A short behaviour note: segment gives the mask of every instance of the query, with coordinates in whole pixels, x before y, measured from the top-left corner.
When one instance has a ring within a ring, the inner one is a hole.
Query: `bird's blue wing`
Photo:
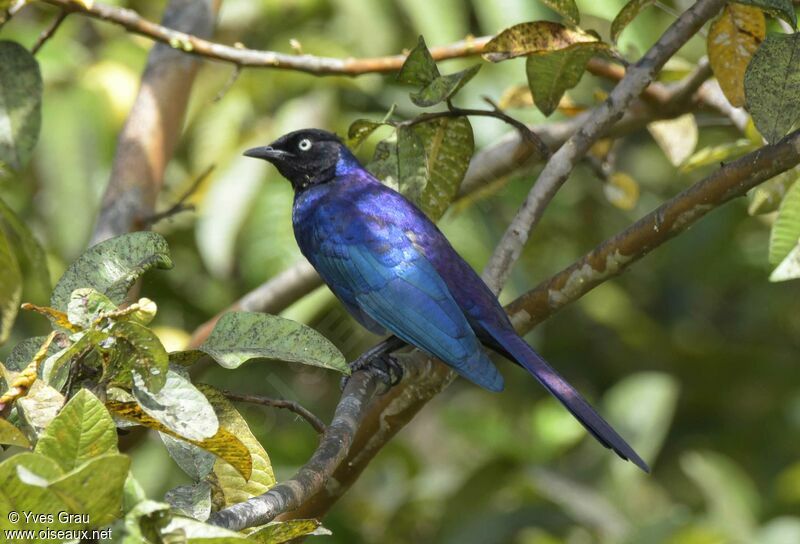
[[[347,292],[352,302],[373,320],[410,344],[417,346],[445,362],[466,378],[490,390],[499,391],[503,386],[502,377],[483,351],[461,310],[452,297],[445,283],[430,263],[404,234],[400,231],[387,233],[383,241],[328,239],[319,244],[320,250],[314,256],[314,265],[334,291]],[[397,227],[383,226],[391,231]]]

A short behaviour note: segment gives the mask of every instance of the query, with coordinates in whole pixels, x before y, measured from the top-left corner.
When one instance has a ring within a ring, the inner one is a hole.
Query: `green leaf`
[[[427,183],[427,169],[424,143],[415,128],[407,126],[400,126],[397,132],[397,185],[396,189],[412,201],[417,202]]]
[[[76,289],[90,287],[107,296],[113,303],[118,304],[123,302],[130,288],[137,278],[153,267],[167,269],[173,267],[166,241],[161,235],[151,232],[135,232],[106,240],[90,248],[70,266],[55,286],[50,305],[55,309],[66,310],[72,293]]]
[[[619,13],[615,17],[611,25],[610,35],[613,43],[616,43],[621,33],[628,24],[639,15],[639,13],[648,7],[655,4],[657,0],[629,0]]]
[[[746,139],[740,139],[735,141],[703,148],[693,153],[678,169],[682,172],[689,172],[702,167],[712,165],[717,165],[721,162],[728,160],[732,160],[756,148],[750,140]]]
[[[60,511],[66,509],[64,503],[47,489],[42,487],[28,485],[20,479],[20,467],[46,481],[54,480],[62,476],[62,471],[56,462],[42,455],[30,452],[23,452],[7,459],[0,463],[0,530],[12,529],[29,530],[37,530],[46,529],[49,525],[46,520],[42,520],[36,523],[32,518],[30,524],[27,517],[21,515],[18,523],[12,523],[8,518],[9,511],[45,513]]]
[[[132,392],[136,400],[144,412],[181,437],[196,441],[200,441],[214,436],[219,429],[219,421],[211,405],[203,394],[188,379],[169,369],[167,373],[166,382],[158,392],[152,392],[144,384],[138,373],[134,375],[134,382]]]
[[[131,355],[124,351],[120,357],[115,357],[114,362],[108,372],[108,378],[115,383],[129,384],[131,373],[138,375],[148,389],[154,393],[160,391],[166,382],[169,363],[169,356],[157,336],[148,328],[140,324],[130,321],[119,321],[113,325],[108,334],[112,337],[123,340],[134,349]]]
[[[209,355],[225,368],[234,369],[252,358],[264,358],[282,361],[296,362],[335,370],[349,375],[349,369],[343,356],[331,342],[311,328],[287,319],[262,313],[246,312],[228,312],[220,318],[208,339],[200,346],[199,350]]]
[[[219,419],[221,428],[238,437],[248,448],[252,461],[252,475],[247,481],[227,463],[217,462],[213,469],[216,476],[216,482],[225,500],[225,506],[239,503],[268,491],[276,482],[270,459],[267,453],[252,433],[247,423],[227,398],[211,386],[205,385],[199,385],[199,387],[213,405]]]
[[[174,535],[177,541],[188,544],[241,544],[248,541],[246,536],[220,527],[207,524],[193,519],[176,516],[170,520],[166,527],[161,531],[164,536]]]
[[[747,68],[744,81],[746,106],[752,117],[758,130],[768,142],[775,143],[795,127],[800,119],[800,46],[800,33],[789,35],[772,33],[768,35],[756,52]]]
[[[800,240],[800,184],[795,183],[790,188],[781,202],[777,217],[771,229],[769,246],[768,261],[774,265],[783,261]]]
[[[6,235],[0,229],[0,346],[5,342],[10,334],[12,326],[18,313],[22,292],[22,276],[17,259],[13,253]]]
[[[19,264],[23,279],[23,299],[29,302],[45,302],[51,291],[50,276],[46,256],[41,246],[28,228],[15,212],[0,198],[0,230],[5,232],[8,243],[16,257]]]
[[[37,453],[24,453],[13,456],[0,464],[0,512],[16,511],[43,514],[63,512],[89,515],[89,524],[74,520],[58,523],[57,529],[73,529],[99,527],[107,524],[120,516],[123,485],[130,465],[129,457],[119,454],[104,455],[90,460],[71,472],[63,473],[56,461]],[[18,523],[12,525],[5,514],[0,517],[0,528],[29,529],[53,528],[54,524],[40,518],[40,523],[28,523],[23,515]]]
[[[450,99],[454,95],[468,82],[475,76],[481,67],[481,65],[477,64],[471,67],[456,73],[438,77],[417,92],[409,94],[411,101],[416,105],[422,107],[429,107]]]
[[[248,534],[248,540],[256,542],[260,544],[282,544],[312,533],[319,534],[320,522],[314,519],[297,519],[281,522],[273,522],[262,527]],[[330,532],[326,532],[322,534],[330,534]]]
[[[753,215],[759,215],[773,212],[779,209],[781,203],[789,189],[798,180],[798,169],[794,168],[783,173],[763,183],[757,187],[748,194],[749,205],[748,206],[748,214]]]
[[[18,446],[24,448],[30,448],[31,446],[30,442],[21,430],[4,418],[0,418],[0,444]]]
[[[184,440],[212,453],[232,465],[243,478],[249,479],[252,472],[252,458],[249,450],[238,437],[221,427],[213,437],[200,441]],[[106,406],[114,416],[170,435],[176,438],[183,438],[175,432],[145,413],[137,403],[131,402],[107,401]]]
[[[796,13],[793,4],[791,0],[737,0],[737,3],[742,4],[750,5],[758,7],[774,16],[780,17],[792,25],[793,29],[797,27]]]
[[[88,514],[89,520],[88,527],[100,527],[108,524],[120,516],[122,502],[123,488],[130,466],[130,457],[120,454],[109,454],[96,457],[51,483],[48,488],[65,503],[71,512]]]
[[[171,520],[170,508],[169,504],[150,500],[141,500],[125,513],[123,544],[136,544],[162,542],[162,530]]]
[[[65,472],[71,471],[88,460],[106,454],[117,453],[117,436],[114,422],[102,403],[88,390],[82,389],[71,398],[40,436],[36,446],[35,451],[54,459]]]
[[[26,164],[39,137],[41,122],[42,81],[38,63],[34,57],[19,43],[8,41],[0,41],[0,160],[16,170],[20,169]]]
[[[211,498],[211,487],[209,483],[205,482],[199,482],[192,485],[182,485],[174,488],[168,491],[165,496],[165,501],[175,510],[180,514],[197,520],[204,521],[209,517],[211,510],[212,503]]]
[[[455,118],[441,118],[412,126],[422,143],[425,151],[426,182],[422,190],[413,198],[417,204],[433,221],[437,221],[444,213],[457,194],[467,170],[474,150],[473,131],[469,121],[465,116]]]
[[[194,480],[197,481],[201,480],[210,473],[213,468],[216,458],[213,454],[192,444],[176,438],[164,433],[159,433],[160,437],[166,448],[170,456],[182,470]]]
[[[67,314],[69,322],[81,328],[90,328],[98,317],[102,314],[116,310],[117,307],[109,298],[93,289],[89,288],[75,289],[71,294],[69,302],[67,306]]]
[[[402,83],[406,83],[411,85],[426,86],[441,75],[425,43],[423,36],[419,36],[418,41],[418,45],[410,52],[397,76],[397,80]]]
[[[574,0],[540,0],[542,4],[543,4],[560,15],[572,25],[578,25],[580,21],[580,14],[577,6]]]
[[[398,177],[397,166],[397,134],[396,132],[391,136],[381,141],[376,145],[373,157],[366,167],[377,179],[382,181],[386,185],[395,188],[398,186],[397,181]]]
[[[526,60],[526,70],[530,89],[536,106],[544,115],[549,116],[555,111],[565,91],[576,86],[580,80],[586,68],[587,63],[599,49],[593,44],[585,44],[575,47],[547,52],[541,54],[528,56]]]
[[[369,137],[374,131],[385,124],[385,123],[373,121],[366,119],[356,119],[350,126],[348,130],[348,145],[354,148],[360,146],[363,141]]]
[[[126,514],[129,512],[139,503],[147,500],[146,493],[140,483],[129,472],[123,487],[123,510]]]
[[[106,337],[103,333],[97,330],[86,330],[73,335],[69,337],[73,343],[67,347],[47,357],[41,365],[40,372],[41,378],[49,385],[58,390],[62,389],[66,382],[71,364],[76,358],[90,350],[95,345]]]
[[[800,278],[800,242],[789,253],[778,265],[773,271],[768,279],[772,282],[777,282],[790,280]]]
[[[571,48],[580,44],[591,43],[595,44],[599,48],[608,46],[601,42],[597,36],[577,28],[570,28],[558,23],[547,21],[538,21],[518,24],[503,31],[488,42],[482,55],[485,59],[494,62],[498,62],[521,56]]]

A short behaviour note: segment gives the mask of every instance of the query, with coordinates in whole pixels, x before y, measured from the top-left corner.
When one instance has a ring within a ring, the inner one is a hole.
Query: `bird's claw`
[[[361,371],[373,372],[376,376],[382,382],[388,387],[392,387],[398,384],[402,379],[404,372],[402,364],[393,356],[389,354],[382,354],[376,357],[364,358],[358,358],[350,364],[351,375],[356,372]],[[343,389],[349,380],[350,376],[344,376],[341,381],[341,388]]]

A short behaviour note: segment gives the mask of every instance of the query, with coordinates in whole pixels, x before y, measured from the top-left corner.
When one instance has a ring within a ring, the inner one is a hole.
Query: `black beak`
[[[257,158],[273,162],[291,154],[287,152],[270,146],[263,146],[249,149],[244,152],[243,155],[248,157]]]

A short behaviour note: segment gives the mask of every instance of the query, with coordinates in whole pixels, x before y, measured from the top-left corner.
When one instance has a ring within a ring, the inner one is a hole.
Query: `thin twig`
[[[62,9],[48,27],[41,33],[36,42],[31,49],[31,54],[35,56],[42,47],[55,33],[70,13],[67,9]]]
[[[424,113],[412,119],[399,123],[399,125],[407,126],[411,126],[437,119],[470,116],[475,116],[488,117],[498,119],[514,127],[519,133],[523,139],[531,143],[539,152],[541,157],[545,158],[550,156],[550,150],[542,140],[532,129],[522,122],[504,113],[488,96],[483,99],[493,106],[493,110],[484,110],[456,107],[449,100],[447,103],[448,109],[443,111]]]
[[[233,70],[223,86],[214,97],[213,102],[219,102],[230,90],[236,82],[240,76],[242,72],[242,66],[236,63]]]
[[[164,211],[156,213],[149,217],[142,220],[142,223],[147,226],[151,226],[162,220],[183,212],[194,210],[194,205],[186,205],[185,202],[191,195],[195,193],[204,180],[211,174],[216,167],[213,163],[207,167],[193,182],[190,186],[171,207]]]
[[[326,425],[315,415],[310,411],[295,401],[283,399],[276,399],[259,395],[237,393],[227,390],[221,391],[229,400],[289,410],[306,420],[318,434],[323,434],[326,429]]]

